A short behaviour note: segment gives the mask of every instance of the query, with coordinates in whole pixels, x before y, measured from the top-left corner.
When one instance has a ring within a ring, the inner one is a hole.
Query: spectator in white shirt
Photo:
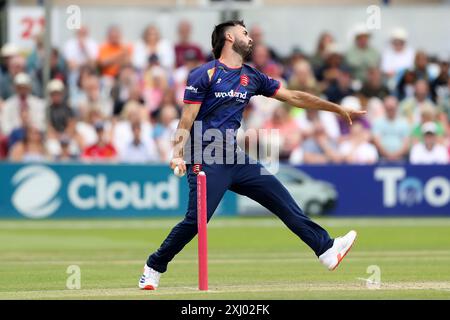
[[[157,147],[152,137],[153,135],[153,128],[149,120],[144,108],[145,107],[134,101],[127,103],[122,114],[123,118],[114,124],[112,139],[114,145],[120,155],[125,153],[128,145],[133,142],[133,135],[132,124],[139,123],[141,124],[140,129],[140,141],[146,145],[152,154],[158,155]]]
[[[79,95],[77,103],[74,107],[76,112],[82,113],[88,110],[97,109],[101,112],[103,117],[108,118],[112,117],[113,111],[113,102],[106,89],[102,87],[101,82],[99,77],[95,75],[89,75],[84,79],[84,84],[83,91]]]
[[[311,135],[291,153],[289,161],[292,164],[297,164],[301,163],[310,164],[316,164],[339,163],[342,161],[342,157],[338,151],[336,140],[333,139],[326,133],[325,126],[318,118],[311,123],[312,135]]]
[[[368,142],[369,136],[367,130],[363,127],[361,123],[354,123],[351,128],[348,140],[342,142],[339,149],[345,163],[354,164],[371,164],[375,163],[378,159],[378,153],[374,145]]]
[[[306,109],[306,111],[301,113],[296,117],[296,121],[299,126],[302,130],[302,133],[306,136],[312,135],[314,131],[314,122],[317,120],[323,124],[323,127],[328,137],[336,141],[337,141],[340,135],[340,130],[338,121],[335,114],[329,112],[316,110],[317,109]]]
[[[86,26],[81,26],[81,28],[77,30],[75,37],[69,40],[65,43],[63,51],[65,59],[67,60],[70,70],[74,70],[78,69],[82,65],[94,65],[98,54],[98,46],[97,42],[93,39],[89,37],[89,32]]]
[[[98,142],[98,135],[95,128],[95,124],[101,122],[105,124],[103,130],[107,135],[111,136],[112,127],[110,122],[106,121],[102,115],[101,111],[95,108],[87,110],[82,110],[81,117],[80,121],[77,120],[75,130],[76,130],[76,134],[80,136],[80,149],[83,149],[95,144]]]
[[[175,54],[174,47],[169,41],[165,39],[161,39],[160,33],[158,29],[155,25],[148,25],[145,29],[141,40],[136,43],[133,50],[132,61],[133,64],[137,69],[142,70],[146,68],[149,62],[149,56],[156,55],[161,66],[167,70],[171,70],[174,66],[175,62]]]
[[[127,144],[119,153],[120,161],[128,163],[141,163],[156,162],[159,160],[156,152],[146,143],[141,139],[141,122],[133,122],[131,126],[133,137],[132,141]]]
[[[406,31],[402,28],[396,28],[391,32],[390,39],[390,46],[384,50],[382,55],[381,68],[382,72],[388,76],[389,78],[396,75],[399,72],[406,69],[412,68],[414,64],[415,53],[413,49],[407,45],[407,40],[408,36]]]
[[[449,155],[446,148],[442,145],[437,142],[437,134],[436,136],[437,128],[436,123],[432,122],[427,122],[422,125],[422,131],[424,135],[424,141],[415,145],[412,149],[410,155],[410,162],[413,164],[449,164]]]
[[[31,94],[31,79],[29,75],[25,73],[19,73],[14,78],[14,82],[16,94],[6,100],[2,108],[2,115],[0,119],[1,123],[1,127],[4,135],[9,135],[13,129],[20,127],[22,125],[21,120],[21,111],[25,109],[29,111],[32,125],[39,131],[46,131],[46,121],[45,104],[43,100]]]

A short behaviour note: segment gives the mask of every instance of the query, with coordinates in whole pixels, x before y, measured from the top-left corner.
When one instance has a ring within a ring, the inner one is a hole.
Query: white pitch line
[[[242,293],[251,292],[255,293],[274,292],[293,292],[316,291],[359,291],[362,289],[373,290],[360,283],[353,283],[349,284],[341,283],[299,283],[295,284],[274,284],[252,285],[235,285],[211,286],[213,288],[205,292],[193,287],[166,287],[160,288],[155,291],[143,291],[136,288],[120,288],[98,289],[62,290],[43,290],[8,292],[0,292],[0,299],[34,299],[57,298],[85,298],[89,297],[128,296],[135,296],[151,298],[152,296],[183,295]],[[419,290],[427,290],[450,291],[450,282],[387,282],[382,284],[382,288],[376,290],[379,291],[396,291]]]
[[[155,219],[135,220],[132,218],[126,220],[107,220],[103,221],[97,220],[85,221],[87,220],[72,220],[68,221],[52,220],[31,221],[27,220],[19,220],[15,221],[7,220],[0,220],[0,230],[29,230],[52,229],[86,230],[95,229],[164,229],[171,228],[182,219]],[[317,218],[316,221],[324,226],[331,227],[398,227],[402,228],[415,227],[450,227],[450,218],[347,218]],[[273,227],[285,228],[284,224],[279,220],[275,218],[243,218],[237,219],[217,218],[208,225],[208,228],[246,228],[250,227],[261,228],[275,228]]]
[[[372,251],[358,251],[356,248],[351,252],[350,259],[357,259],[361,260],[370,259],[378,259],[385,260],[390,259],[394,260],[403,259],[415,259],[420,260],[424,259],[443,260],[450,259],[450,250],[412,250]],[[252,262],[262,259],[266,261],[303,261],[312,261],[316,262],[317,260],[312,253],[303,251],[298,252],[290,251],[291,252],[273,253],[269,253],[265,254],[248,252],[249,253],[233,253],[233,258],[229,259],[231,254],[209,253],[210,262],[225,263],[235,261],[247,261]],[[81,263],[92,264],[103,264],[107,263],[116,264],[142,264],[142,259],[109,259],[106,257],[100,260],[92,259],[54,259],[51,257],[47,260],[43,260],[46,256],[39,255],[30,259],[16,258],[17,255],[9,255],[3,255],[4,259],[0,261],[0,265],[5,264],[73,264]],[[197,255],[187,255],[183,257],[176,258],[173,263],[197,263]]]
[[[366,282],[366,284],[368,283],[372,285],[372,284],[375,285],[380,285],[381,287],[381,283],[379,282],[374,281],[368,278],[367,279],[365,278],[358,277],[355,279],[360,280]]]
[[[141,264],[143,260],[51,260],[47,261],[41,260],[42,261],[30,260],[5,260],[0,261],[0,265],[22,264],[25,263],[31,265],[66,265],[70,264],[77,265],[103,265],[107,264],[118,265],[124,265]],[[239,264],[252,264],[262,259],[267,263],[280,263],[280,258],[283,263],[317,263],[317,260],[308,255],[308,257],[288,258],[284,257],[274,258],[261,257],[257,258],[241,259],[209,259],[208,263],[213,264],[224,264],[228,263]],[[349,259],[354,262],[358,262],[370,260],[374,260],[382,262],[403,260],[402,261],[410,260],[414,261],[425,260],[429,261],[431,257],[435,261],[445,261],[450,260],[450,256],[404,256],[400,257],[386,256],[366,256],[364,257],[352,255]],[[198,259],[178,259],[173,262],[175,264],[198,264]]]

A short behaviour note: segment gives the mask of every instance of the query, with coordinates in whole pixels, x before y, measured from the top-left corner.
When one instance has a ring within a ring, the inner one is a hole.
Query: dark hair
[[[24,134],[21,140],[24,145],[28,145],[30,138],[31,131],[35,130],[36,131],[38,132],[41,140],[41,144],[43,144],[43,140],[45,137],[44,132],[43,132],[37,128],[32,126],[24,126]]]
[[[225,43],[225,32],[228,28],[239,25],[243,27],[245,27],[244,21],[240,20],[230,20],[232,21],[227,21],[215,26],[214,30],[213,31],[211,41],[212,47],[212,51],[215,58],[219,58],[220,56]]]

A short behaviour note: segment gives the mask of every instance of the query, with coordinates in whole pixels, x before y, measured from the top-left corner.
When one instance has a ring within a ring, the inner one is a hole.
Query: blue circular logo
[[[423,199],[423,186],[422,182],[418,179],[414,177],[408,177],[402,181],[398,186],[399,203],[408,206],[412,206],[421,203]]]

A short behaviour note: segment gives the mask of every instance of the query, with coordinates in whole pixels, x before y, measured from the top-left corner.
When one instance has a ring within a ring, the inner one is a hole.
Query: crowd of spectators
[[[87,27],[82,27],[61,48],[53,48],[50,58],[51,80],[45,87],[43,74],[44,48],[42,35],[36,36],[34,49],[26,54],[13,43],[6,43],[1,50],[0,79],[0,159],[21,162],[51,161],[120,162],[137,163],[166,162],[170,160],[171,143],[183,106],[183,94],[189,72],[198,65],[213,58],[210,52],[205,52],[191,38],[192,27],[188,20],[178,24],[178,38],[176,43],[170,43],[156,25],[145,26],[139,41],[132,43],[123,37],[121,28],[115,24],[106,30],[105,39],[92,39]],[[407,32],[401,28],[391,30],[386,48],[376,48],[371,45],[371,34],[363,25],[354,28],[354,43],[346,49],[335,41],[332,33],[325,32],[319,36],[315,53],[307,54],[299,48],[294,48],[289,56],[281,56],[276,48],[265,42],[263,29],[256,25],[249,28],[254,42],[254,49],[248,63],[270,76],[281,81],[286,88],[305,91],[342,105],[367,110],[367,115],[355,119],[352,127],[337,115],[327,112],[293,108],[276,100],[260,96],[253,97],[244,114],[243,129],[279,129],[279,138],[267,142],[279,148],[280,160],[296,164],[325,164],[332,163],[369,164],[381,162],[410,162],[416,164],[450,163],[450,98],[449,57],[439,57],[409,45]]]

